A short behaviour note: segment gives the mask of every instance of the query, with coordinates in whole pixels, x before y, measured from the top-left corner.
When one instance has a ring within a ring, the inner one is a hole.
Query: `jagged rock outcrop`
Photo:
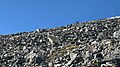
[[[14,34],[4,35],[0,35],[0,67],[120,67],[120,17],[118,16],[116,17],[108,18],[104,19],[96,20],[88,22],[71,24],[66,26],[56,27],[58,28],[46,29],[38,29],[35,31],[27,32],[23,32]]]

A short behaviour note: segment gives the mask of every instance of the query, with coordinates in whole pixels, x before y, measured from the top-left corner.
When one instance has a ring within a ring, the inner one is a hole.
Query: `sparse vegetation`
[[[59,48],[55,51],[54,51],[50,54],[48,56],[49,59],[53,61],[56,57],[63,55],[62,56],[64,55],[64,52],[65,54],[68,50],[72,51],[72,49],[80,48],[81,47],[73,44],[71,44],[67,45],[63,46],[65,47]],[[60,54],[61,54],[61,55],[60,55]]]

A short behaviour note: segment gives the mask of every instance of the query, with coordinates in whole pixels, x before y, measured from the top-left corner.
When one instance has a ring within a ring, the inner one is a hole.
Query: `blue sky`
[[[0,0],[0,34],[8,34],[27,31],[31,31],[35,30],[39,28],[52,28],[69,24],[76,23],[74,22],[78,21],[82,22],[87,21],[104,18],[113,16],[117,16],[120,15],[120,0]]]

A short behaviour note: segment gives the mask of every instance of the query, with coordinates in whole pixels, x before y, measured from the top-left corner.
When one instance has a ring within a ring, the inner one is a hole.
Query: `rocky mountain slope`
[[[58,28],[46,29],[38,29],[35,31],[27,32],[23,32],[14,34],[4,35],[0,35],[0,67],[120,67],[120,18],[118,15],[117,17],[113,17],[104,19],[96,20],[82,23],[76,22],[75,24],[71,24],[66,26],[56,27]]]

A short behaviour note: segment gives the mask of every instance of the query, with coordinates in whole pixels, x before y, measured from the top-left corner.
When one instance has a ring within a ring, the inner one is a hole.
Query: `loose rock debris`
[[[35,31],[27,32],[23,32],[14,34],[4,35],[0,35],[0,67],[120,67],[120,17],[113,17],[111,18],[96,20],[88,22],[80,23],[76,22],[75,24],[70,24],[66,26],[56,27],[58,28],[44,29],[38,29]]]

